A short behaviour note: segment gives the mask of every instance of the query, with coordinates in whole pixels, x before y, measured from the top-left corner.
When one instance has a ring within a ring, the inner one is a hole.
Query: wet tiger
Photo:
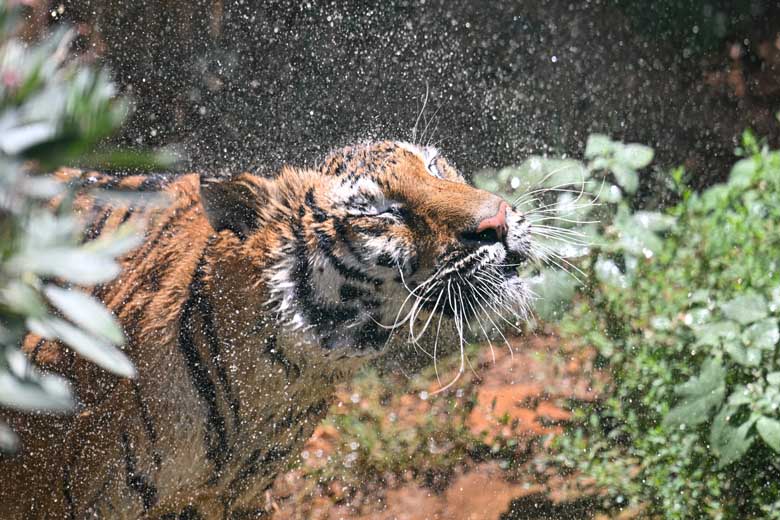
[[[88,191],[76,201],[83,217],[91,223],[84,237],[88,241],[135,219],[146,224],[146,241],[122,259],[123,272],[114,282],[92,289],[122,322],[129,342],[126,351],[138,368],[137,380],[117,378],[84,361],[62,346],[28,335],[23,348],[38,365],[69,377],[80,402],[76,414],[65,417],[3,413],[23,442],[20,456],[0,458],[0,509],[2,518],[256,518],[264,515],[264,496],[278,471],[295,457],[327,409],[334,386],[377,355],[411,342],[431,353],[463,345],[463,330],[470,319],[497,326],[504,314],[521,312],[531,300],[527,281],[517,275],[516,266],[536,258],[532,229],[525,217],[496,195],[471,187],[436,149],[399,142],[383,142],[351,146],[331,153],[316,170],[285,167],[272,179],[246,174],[223,179],[195,175],[112,178],[94,173],[60,172],[62,179],[94,189],[107,188],[163,192],[171,200],[169,205],[147,210],[97,204]]]

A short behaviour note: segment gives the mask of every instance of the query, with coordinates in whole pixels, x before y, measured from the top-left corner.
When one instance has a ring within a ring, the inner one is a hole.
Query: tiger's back
[[[265,418],[270,427],[264,440],[241,441],[242,412],[233,380],[239,360],[219,331],[234,329],[223,317],[234,317],[244,311],[243,305],[204,291],[208,276],[204,248],[219,239],[207,220],[200,200],[198,175],[187,175],[176,179],[139,177],[114,178],[93,173],[58,172],[64,181],[79,181],[87,188],[137,192],[162,191],[170,203],[149,209],[96,203],[94,197],[82,196],[76,200],[77,211],[88,223],[83,240],[93,240],[127,222],[136,221],[147,229],[145,243],[121,259],[122,273],[113,282],[91,289],[123,323],[128,340],[126,352],[138,367],[138,380],[120,379],[82,359],[57,342],[47,341],[29,333],[22,348],[40,367],[60,373],[72,381],[80,405],[76,414],[68,417],[9,415],[6,419],[24,441],[22,456],[0,459],[0,468],[7,484],[0,492],[0,508],[11,518],[69,518],[90,514],[116,518],[191,513],[215,517],[237,509],[236,500],[271,463],[283,458],[308,437],[327,406],[326,393],[334,378],[328,376],[315,387],[290,385],[288,374],[302,371],[292,351],[289,358],[273,350],[278,337],[274,330],[254,335],[268,359],[253,359],[254,379],[271,394],[287,385],[291,405]],[[267,447],[240,454],[242,445]],[[207,483],[208,499],[200,500],[199,491]],[[180,498],[159,503],[160,495]],[[261,487],[265,488],[273,473],[269,470]],[[257,512],[248,498],[246,512]],[[262,299],[263,288],[259,286],[257,296]],[[259,410],[244,410],[246,416]]]

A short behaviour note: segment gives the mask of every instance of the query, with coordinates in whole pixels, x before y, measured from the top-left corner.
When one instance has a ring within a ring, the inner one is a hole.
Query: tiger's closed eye
[[[377,215],[380,216],[396,217],[403,218],[407,213],[406,208],[399,204],[393,204],[388,206],[378,213]]]
[[[438,168],[435,163],[431,162],[428,166],[428,170],[429,170],[431,174],[438,178],[442,178]]]

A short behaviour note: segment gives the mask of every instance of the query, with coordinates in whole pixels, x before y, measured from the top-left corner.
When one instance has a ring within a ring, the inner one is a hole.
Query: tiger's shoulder
[[[114,175],[70,168],[61,168],[52,174],[53,178],[69,187],[65,193],[48,202],[55,209],[65,203],[72,204],[72,212],[82,224],[80,242],[84,244],[131,229],[144,235],[139,245],[119,259],[121,273],[113,281],[85,289],[106,305],[125,327],[129,341],[126,349],[135,350],[133,336],[142,328],[149,328],[157,324],[133,320],[147,314],[139,311],[144,306],[175,308],[179,295],[176,290],[178,278],[187,277],[191,252],[202,246],[211,230],[203,214],[199,190],[199,176],[195,174]],[[38,366],[64,374],[76,381],[89,381],[89,377],[80,377],[85,370],[98,377],[100,369],[80,359],[58,341],[50,341],[31,333],[24,338],[22,349]],[[167,313],[159,313],[159,319],[163,320]]]

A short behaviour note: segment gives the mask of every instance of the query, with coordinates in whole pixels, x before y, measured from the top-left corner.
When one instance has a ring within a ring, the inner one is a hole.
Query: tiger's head
[[[270,258],[263,274],[270,302],[290,327],[310,332],[326,350],[352,357],[380,352],[393,331],[404,330],[414,343],[449,326],[461,339],[469,322],[478,321],[481,327],[491,328],[525,313],[532,297],[527,281],[518,276],[517,267],[536,258],[530,225],[523,215],[498,196],[470,186],[436,149],[402,142],[381,142],[347,147],[329,154],[317,170],[284,168],[276,178],[264,179],[246,174],[225,182],[202,182],[202,198],[215,230],[228,229],[237,234],[248,251],[264,250]]]

